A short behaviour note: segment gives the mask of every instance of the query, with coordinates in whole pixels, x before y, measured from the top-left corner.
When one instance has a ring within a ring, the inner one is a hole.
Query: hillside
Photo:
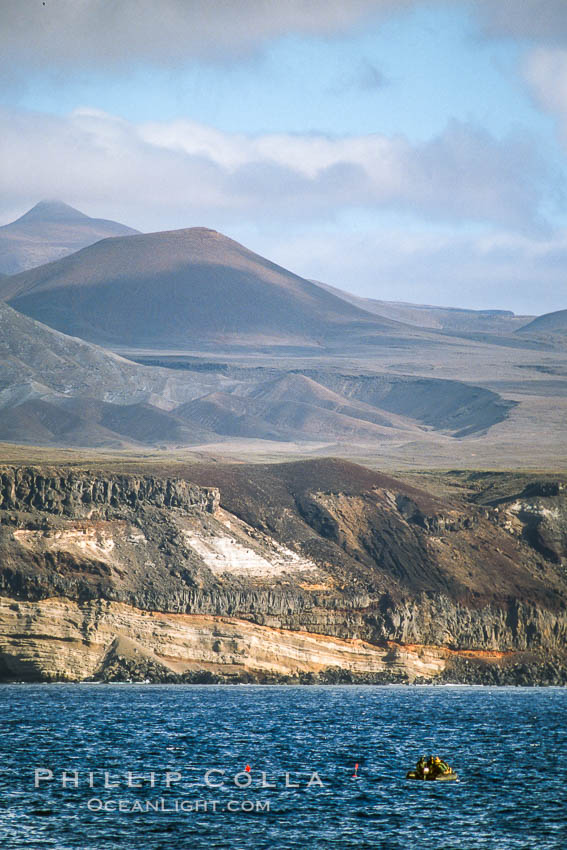
[[[20,314],[4,303],[0,303],[0,440],[24,443],[88,446],[119,446],[126,444],[166,442],[184,444],[201,441],[213,435],[197,428],[188,429],[187,424],[168,412],[169,408],[218,383],[218,378],[202,376],[197,389],[189,377],[184,380],[166,370],[140,366],[113,353],[78,339],[66,336]],[[163,409],[153,406],[150,402],[157,402]]]
[[[525,335],[532,334],[537,335],[544,334],[563,335],[567,334],[567,309],[541,315],[517,331]]]
[[[0,295],[27,314],[3,312],[5,330],[13,326],[5,345],[6,362],[12,365],[0,388],[0,440],[58,446],[168,448],[207,446],[207,451],[224,456],[294,457],[305,452],[379,458],[404,465],[532,466],[554,463],[565,455],[564,409],[567,402],[567,363],[562,346],[537,335],[420,329],[369,313],[256,254],[213,230],[195,229],[105,239],[56,262],[0,280]],[[59,348],[75,352],[77,337],[96,342],[137,361],[116,360],[107,350],[100,369],[88,363],[97,347],[84,348],[60,360]],[[29,316],[46,321],[39,327],[23,324]]]
[[[502,333],[511,333],[529,323],[534,318],[531,316],[518,316],[511,311],[498,309],[476,310],[389,301],[358,296],[333,286],[314,280],[319,286],[359,308],[382,317],[417,327],[452,332],[497,334]]]
[[[105,240],[54,263],[15,276],[1,283],[0,294],[16,309],[63,332],[108,346],[183,348],[230,346],[238,348],[272,345],[314,349],[340,344],[341,339],[362,335],[419,336],[419,332],[373,316],[345,302],[312,283],[276,265],[217,232],[201,228],[172,231]]]
[[[376,382],[344,376],[340,380],[343,396],[324,384],[337,379],[325,372],[315,374],[319,381],[305,375],[267,370],[234,370],[232,376],[209,370],[172,370],[140,365],[99,347],[61,333],[18,313],[6,304],[0,302],[0,441],[90,447],[112,447],[144,445],[183,446],[218,440],[218,436],[290,442],[333,441],[369,444],[397,439],[426,438],[423,426],[431,421],[439,430],[481,430],[507,416],[508,406],[487,390],[441,381],[419,381],[382,378]],[[424,392],[427,404],[417,401]]]
[[[0,680],[146,680],[159,682],[442,681],[523,684],[567,682],[567,586],[563,567],[567,553],[563,541],[549,542],[566,517],[565,482],[559,477],[544,485],[533,477],[515,497],[494,507],[459,498],[449,500],[398,479],[342,461],[331,459],[278,465],[196,464],[165,474],[157,468],[118,474],[100,467],[2,467],[0,474]]]
[[[137,233],[134,229],[110,220],[92,218],[60,201],[42,201],[15,221],[0,227],[0,272],[10,275],[51,262],[107,237],[121,236]]]
[[[43,386],[44,391],[64,395],[87,394],[109,401],[120,401],[141,394],[157,384],[159,374],[157,370],[146,369],[110,352],[75,338],[71,338],[22,315],[4,303],[0,303],[0,379],[2,390],[0,397],[4,402],[15,390],[9,388],[19,386],[21,399],[26,386],[35,393]],[[143,375],[147,381],[140,380]]]
[[[310,453],[369,458],[395,468],[433,465],[454,467],[488,465],[495,468],[530,467],[560,463],[565,454],[564,400],[567,388],[558,354],[541,364],[535,351],[532,367],[515,357],[506,368],[506,382],[493,380],[485,387],[469,381],[378,371],[378,357],[373,353],[374,370],[351,358],[330,357],[258,358],[252,355],[241,365],[230,357],[227,362],[170,356],[156,359],[165,366],[132,362],[105,349],[55,331],[0,303],[0,441],[27,445],[141,450],[145,445],[168,450],[205,446],[209,454],[226,457],[295,457]],[[471,367],[470,353],[463,349],[459,360],[446,360],[456,375]],[[496,378],[497,362],[486,347],[486,368]],[[423,365],[427,350],[415,345],[412,356]],[[407,362],[404,372],[415,368]]]
[[[253,436],[279,440],[335,440],[342,443],[350,441],[370,445],[390,440],[427,439],[426,426],[448,432],[457,437],[484,431],[506,418],[513,404],[505,402],[496,394],[484,389],[454,382],[382,376],[361,376],[338,374],[329,370],[305,370],[304,374],[279,374],[269,380],[249,380],[236,386],[231,394],[215,392],[176,408],[176,415],[195,425],[209,428],[218,434],[229,436]]]

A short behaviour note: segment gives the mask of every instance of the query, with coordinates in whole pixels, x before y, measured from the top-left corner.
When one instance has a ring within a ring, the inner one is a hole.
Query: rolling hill
[[[0,272],[11,275],[58,259],[107,237],[120,236],[137,233],[134,229],[110,220],[92,218],[60,201],[42,201],[15,221],[0,227]]]
[[[335,441],[344,445],[351,443],[377,445],[392,440],[428,439],[428,430],[433,429],[460,437],[483,432],[506,417],[513,404],[502,400],[497,394],[484,389],[454,382],[426,379],[398,378],[391,376],[352,376],[320,371],[307,374],[289,373],[264,381],[258,379],[240,383],[230,393],[215,391],[175,408],[175,414],[197,430],[206,429],[224,436],[257,438],[288,441]]]
[[[358,296],[333,286],[314,280],[317,285],[359,308],[376,315],[417,327],[459,333],[510,333],[528,324],[535,317],[515,315],[512,311],[496,309],[477,310],[388,301]]]
[[[539,335],[542,334],[567,335],[567,309],[565,309],[541,315],[518,330],[518,333]]]
[[[237,348],[275,346],[316,349],[340,344],[346,338],[419,335],[420,331],[371,315],[216,232],[201,227],[181,230],[107,239],[60,260],[4,280],[0,287],[0,295],[19,311],[61,331],[106,346],[136,348],[196,348],[225,346]]]
[[[211,437],[213,433],[189,425],[167,409],[215,385],[218,379],[202,376],[198,384],[189,377],[182,379],[167,370],[141,366],[86,342],[66,336],[20,314],[4,303],[0,303],[0,441],[42,444],[88,446],[94,447],[166,443],[183,444],[200,442]]]
[[[556,434],[555,414],[547,399],[564,396],[560,357],[535,337],[501,333],[506,345],[441,329],[420,328],[371,314],[254,253],[214,230],[192,229],[105,239],[58,261],[0,280],[0,294],[5,301],[0,317],[5,354],[0,375],[0,440],[94,447],[109,445],[177,447],[210,444],[209,451],[229,452],[342,452],[355,457],[374,452],[402,456],[414,465],[421,456],[460,460],[459,440],[470,437],[483,442],[466,449],[472,457],[517,453],[518,444],[539,450],[543,414],[548,433]],[[136,363],[112,354],[98,344],[136,358]]]
[[[406,377],[341,374],[332,369],[313,370],[308,374],[267,368],[218,370],[201,368],[177,370],[140,365],[83,340],[67,336],[21,314],[0,301],[0,441],[67,446],[112,447],[152,445],[174,447],[222,442],[229,438],[297,443],[341,444],[350,451],[355,446],[381,446],[390,442],[431,441],[431,430],[458,437],[482,432],[506,418],[513,405],[489,390],[453,381]]]

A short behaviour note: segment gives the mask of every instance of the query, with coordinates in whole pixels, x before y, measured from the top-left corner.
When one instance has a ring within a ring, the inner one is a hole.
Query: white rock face
[[[112,537],[103,533],[93,527],[83,527],[85,528],[54,532],[47,534],[42,531],[28,530],[15,530],[13,536],[21,545],[32,551],[66,552],[70,554],[83,555],[100,561],[104,563],[110,563],[111,555],[115,547],[115,542]]]
[[[302,572],[320,572],[320,568],[312,561],[299,555],[267,535],[262,535],[240,520],[220,508],[215,514],[215,520],[225,529],[225,533],[210,533],[194,522],[190,528],[183,529],[186,544],[194,550],[214,574],[228,573],[252,577],[263,577]]]
[[[269,561],[252,549],[244,545],[232,536],[218,537],[200,537],[187,531],[185,535],[187,545],[194,549],[214,574],[228,573],[252,576],[267,576],[285,573],[316,569],[315,564],[307,559],[303,559],[295,553],[281,545]]]

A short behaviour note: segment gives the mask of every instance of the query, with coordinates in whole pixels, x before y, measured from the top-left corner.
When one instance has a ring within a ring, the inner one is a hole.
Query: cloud
[[[243,216],[253,221],[269,216],[278,221],[332,219],[347,209],[391,210],[439,220],[493,222],[520,230],[542,228],[538,208],[548,195],[550,177],[530,143],[514,137],[501,141],[473,126],[452,121],[443,133],[424,144],[412,145],[405,137],[378,135],[331,137],[319,134],[269,134],[257,136],[230,134],[186,120],[137,124],[93,110],[78,110],[65,117],[33,113],[7,112],[0,116],[0,158],[12,166],[1,175],[0,190],[6,209],[45,197],[61,197],[71,203],[96,204],[104,200],[138,211],[132,224],[143,227],[150,216],[184,216],[187,223],[205,219],[224,225]]]
[[[567,42],[567,17],[565,0],[473,0],[472,4],[478,13],[486,35],[493,37],[509,37],[556,44]]]
[[[55,73],[71,69],[117,70],[142,63],[173,67],[198,59],[222,63],[241,59],[261,49],[268,41],[290,34],[330,37],[343,34],[358,26],[400,13],[409,8],[427,4],[430,0],[287,0],[158,0],[45,0],[1,0],[0,66],[12,82],[38,69],[45,73]],[[445,0],[474,9],[487,36],[535,39],[547,43],[559,43],[567,41],[567,18],[564,0]],[[367,76],[367,84],[381,82],[379,76],[373,81]]]
[[[540,48],[531,52],[527,59],[524,69],[525,78],[539,107],[556,117],[560,134],[564,145],[567,149],[567,49],[560,49]]]
[[[518,228],[542,226],[537,211],[546,190],[546,166],[540,162],[532,145],[523,138],[496,140],[487,132],[467,124],[452,121],[442,134],[426,143],[412,146],[405,137],[374,134],[363,136],[331,137],[320,134],[299,135],[275,134],[254,137],[225,134],[185,120],[166,123],[147,123],[140,128],[141,136],[153,146],[209,159],[225,170],[227,182],[236,197],[253,197],[275,215],[284,205],[291,215],[311,215],[319,211],[361,207],[404,211],[446,220],[473,221],[494,221]]]
[[[291,215],[299,216],[359,207],[405,211],[445,220],[474,221],[496,221],[518,229],[541,226],[537,210],[545,189],[547,171],[528,142],[521,139],[495,140],[488,132],[453,121],[440,136],[424,144],[413,146],[402,136],[389,137],[377,134],[336,138],[317,134],[301,135],[275,134],[253,137],[230,135],[186,121],[146,124],[139,128],[143,138],[154,146],[212,160],[226,171],[227,182],[236,197],[253,199],[274,215],[285,207]]]
[[[244,56],[262,47],[266,41],[290,33],[329,36],[346,31],[369,17],[398,11],[413,4],[414,0],[289,0],[280,3],[273,0],[155,0],[47,0],[44,6],[40,0],[1,0],[2,38],[0,54],[8,67],[16,60],[20,68],[43,67],[93,66],[111,68],[141,61],[170,66],[196,58],[223,61]]]

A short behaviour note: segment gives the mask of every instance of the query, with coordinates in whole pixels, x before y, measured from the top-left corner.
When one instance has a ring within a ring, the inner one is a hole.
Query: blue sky
[[[252,0],[162,0],[123,0],[119,7],[102,0],[5,0],[0,7],[0,73],[1,223],[7,223],[43,197],[58,197],[92,215],[114,218],[146,231],[200,225],[212,226],[294,271],[370,297],[478,308],[500,307],[524,314],[566,308],[567,220],[565,214],[567,132],[567,8],[556,0],[448,0],[442,4],[416,0],[290,0],[288,5]]]

